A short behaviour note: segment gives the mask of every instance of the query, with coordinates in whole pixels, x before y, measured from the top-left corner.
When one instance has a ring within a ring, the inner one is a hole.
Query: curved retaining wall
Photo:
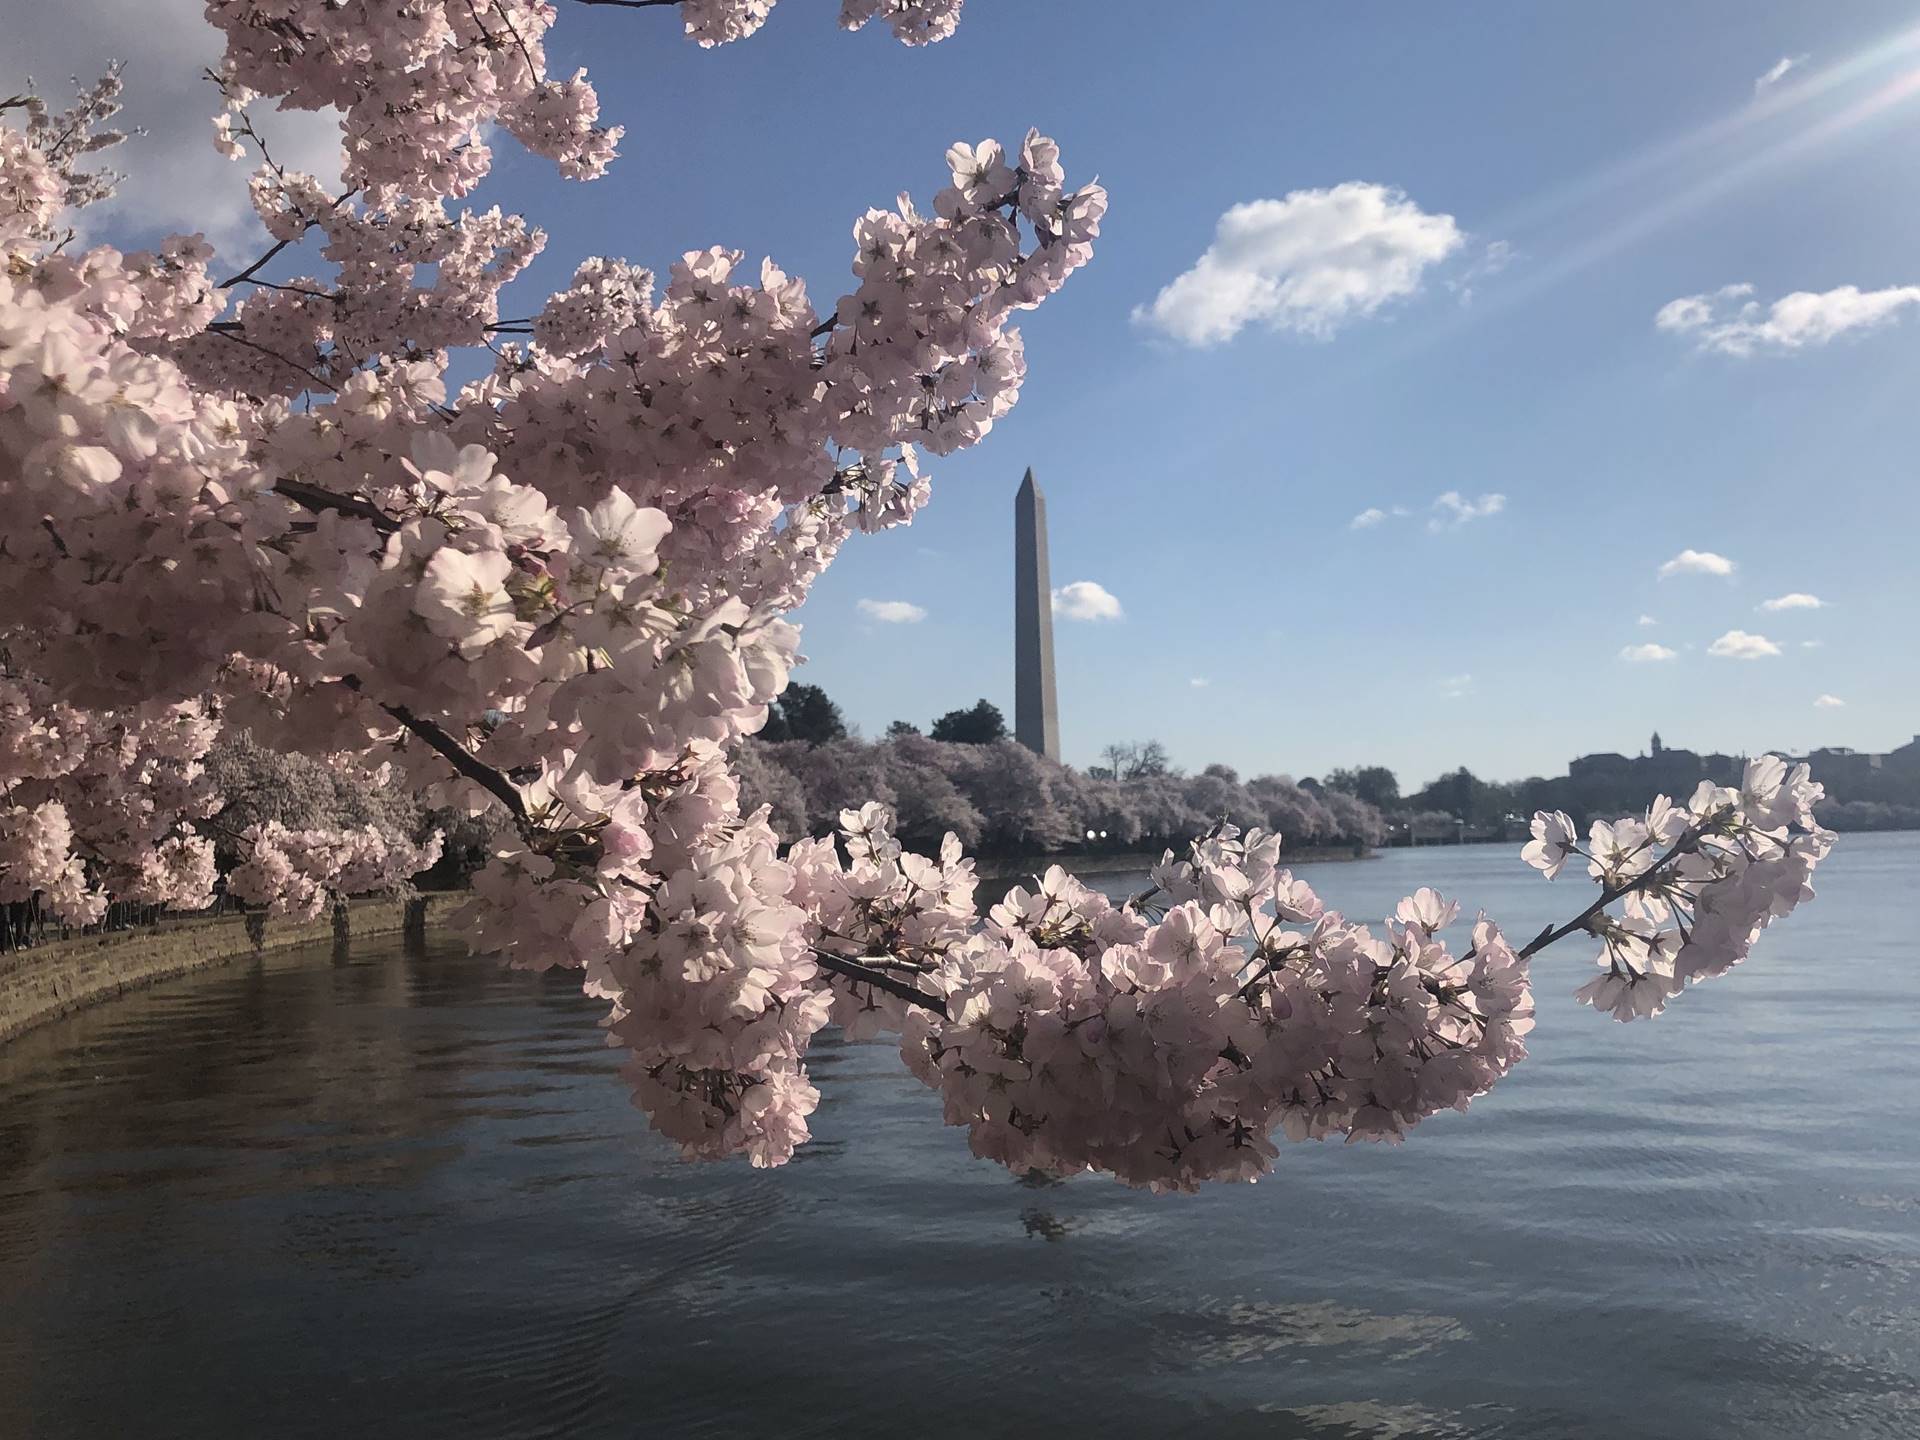
[[[258,914],[184,919],[123,931],[74,937],[0,955],[0,1044],[35,1026],[142,985],[265,952],[332,940],[424,930],[433,915],[445,912],[461,896],[437,893],[404,900],[374,899],[356,901],[314,921],[301,923]]]

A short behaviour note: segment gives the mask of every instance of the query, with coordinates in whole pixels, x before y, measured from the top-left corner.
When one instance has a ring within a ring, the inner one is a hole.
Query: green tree
[[[1007,737],[1008,731],[1003,715],[996,706],[982,697],[972,708],[950,711],[935,720],[930,733],[933,740],[976,745],[992,744]]]
[[[820,687],[795,682],[771,705],[768,721],[759,738],[771,742],[795,740],[818,744],[845,739],[848,735],[848,729],[837,706]]]
[[[1326,788],[1347,793],[1382,809],[1391,809],[1399,806],[1401,798],[1399,784],[1394,772],[1383,766],[1374,765],[1355,768],[1341,768],[1330,771],[1323,782]]]

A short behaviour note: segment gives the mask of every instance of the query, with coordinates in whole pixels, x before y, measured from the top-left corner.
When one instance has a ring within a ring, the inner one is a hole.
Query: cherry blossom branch
[[[1575,918],[1557,927],[1550,925],[1517,953],[1518,960],[1525,961],[1554,943],[1576,932],[1589,929],[1592,921],[1610,905],[1627,895],[1650,887],[1651,883],[1663,876],[1681,856],[1692,851],[1708,831],[1733,812],[1729,808],[1716,811],[1698,824],[1687,829],[1666,853],[1628,883],[1603,888],[1599,897]],[[1466,954],[1469,959],[1474,952],[1470,949]]]
[[[316,511],[334,511],[367,520],[383,534],[392,534],[400,528],[399,523],[370,502],[359,497],[343,495],[306,482],[283,478],[274,483],[274,491],[309,509]]]
[[[290,246],[299,242],[313,222],[309,221],[300,234],[278,241],[250,265],[234,275],[218,283],[218,288],[224,289],[252,279],[259,271]],[[358,192],[357,187],[349,189],[330,203],[329,210],[337,209]]]
[[[222,323],[217,323],[208,327],[206,333],[226,339],[269,357],[292,369],[314,383],[331,392],[338,393],[338,387],[312,370],[285,356],[248,338]]]
[[[849,957],[839,956],[816,947],[812,953],[822,967],[851,980],[867,984],[903,1000],[930,1010],[944,1018],[948,1016],[946,1004],[939,998]]]
[[[406,707],[377,702],[380,708],[443,757],[460,773],[499,799],[508,810],[523,834],[530,833],[533,824],[519,790],[503,772],[477,758],[437,722],[416,716]],[[363,687],[357,676],[347,675],[340,682],[357,693],[363,693]]]

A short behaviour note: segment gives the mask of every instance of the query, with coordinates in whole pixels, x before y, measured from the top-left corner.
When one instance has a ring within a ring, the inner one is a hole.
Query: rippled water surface
[[[1920,1435],[1920,960],[1910,914],[1920,893],[1920,834],[1846,838],[1821,875],[1821,899],[1765,936],[1754,960],[1651,1024],[1619,1027],[1571,1004],[1588,959],[1569,942],[1536,962],[1541,1013],[1530,1061],[1471,1113],[1432,1119],[1403,1148],[1291,1146],[1268,1182],[1189,1198],[1151,1198],[1098,1179],[1034,1187],[976,1160],[885,1045],[819,1045],[817,1139],[784,1173],[679,1164],[627,1105],[588,1002],[564,978],[515,975],[433,945],[418,954],[381,942],[277,956],[136,992],[0,1048],[0,1436],[755,1436],[1902,1437]],[[1533,881],[1509,848],[1470,846],[1305,868],[1328,899],[1353,916],[1381,915],[1411,886],[1431,882],[1527,935],[1585,903],[1578,888]]]

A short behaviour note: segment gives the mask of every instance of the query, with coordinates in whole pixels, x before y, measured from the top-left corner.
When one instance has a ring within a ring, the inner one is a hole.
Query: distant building
[[[1909,743],[1887,752],[1871,753],[1844,747],[1823,748],[1791,759],[1808,763],[1814,779],[1825,786],[1831,798],[1843,801],[1862,800],[1901,803],[1920,803],[1920,735]]]
[[[1635,793],[1643,789],[1648,795],[1663,792],[1683,799],[1704,780],[1720,785],[1737,784],[1746,758],[1717,753],[1705,754],[1665,745],[1658,731],[1652,734],[1649,752],[1635,758],[1609,751],[1571,759],[1567,772],[1575,794],[1599,794],[1630,786]]]
[[[1666,793],[1682,800],[1704,779],[1718,785],[1738,785],[1747,757],[1716,752],[1706,754],[1666,746],[1657,732],[1652,734],[1649,753],[1635,757],[1607,751],[1574,758],[1568,765],[1569,782],[1576,800],[1599,797],[1628,786],[1635,793]],[[1866,753],[1843,747],[1824,748],[1799,756],[1786,756],[1791,761],[1808,763],[1813,779],[1825,787],[1830,798],[1840,801],[1874,801],[1903,804],[1920,803],[1920,735],[1910,743],[1885,753]]]

